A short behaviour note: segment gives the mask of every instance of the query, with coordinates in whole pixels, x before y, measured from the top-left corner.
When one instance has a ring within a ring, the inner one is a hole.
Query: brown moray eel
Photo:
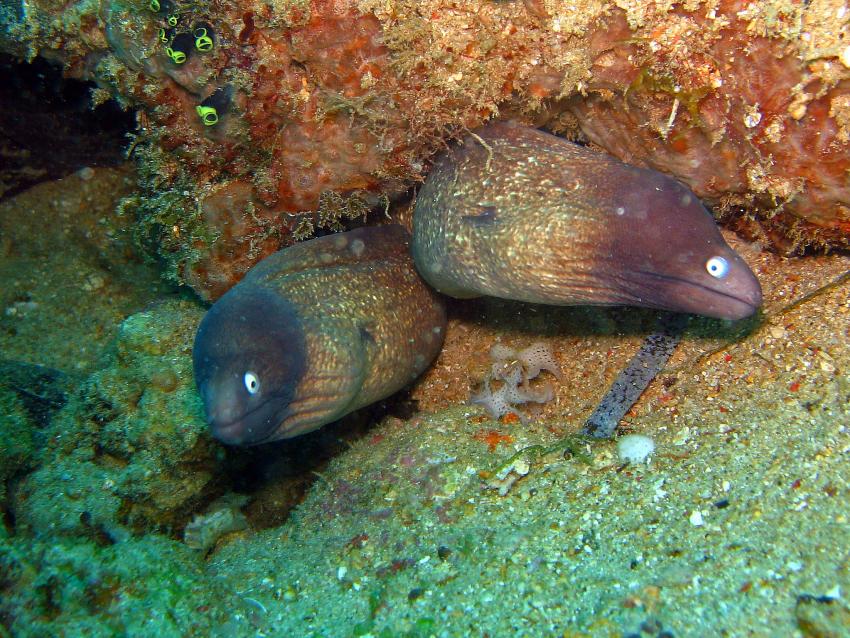
[[[409,236],[401,225],[358,229],[307,241],[271,255],[252,269],[247,276],[214,304],[200,323],[193,350],[194,373],[213,435],[227,444],[250,445],[300,435],[335,420],[352,411],[396,392],[423,372],[442,347],[446,317],[441,299],[419,278],[409,254]]]
[[[543,304],[626,304],[737,320],[755,312],[762,299],[759,283],[744,261],[726,244],[708,211],[687,187],[661,173],[632,166],[544,132],[510,123],[496,122],[477,130],[437,160],[417,198],[413,221],[413,256],[420,274],[438,290],[454,297],[492,296]]]

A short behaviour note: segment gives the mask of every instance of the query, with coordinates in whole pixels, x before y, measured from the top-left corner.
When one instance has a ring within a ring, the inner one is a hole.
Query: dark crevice
[[[85,167],[118,165],[123,162],[128,141],[127,134],[136,129],[135,114],[131,111],[123,111],[117,103],[111,100],[91,109],[91,93],[96,84],[62,77],[62,69],[40,58],[24,63],[9,55],[0,55],[0,137],[0,201],[43,181],[58,179]]]

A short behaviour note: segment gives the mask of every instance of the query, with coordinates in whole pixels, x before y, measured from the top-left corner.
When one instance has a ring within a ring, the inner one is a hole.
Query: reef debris
[[[214,547],[218,540],[228,534],[246,529],[248,525],[247,519],[239,509],[247,503],[248,498],[243,495],[228,494],[219,499],[210,505],[205,513],[195,515],[184,529],[183,539],[186,545],[194,549],[206,551]]]
[[[615,432],[620,421],[632,407],[649,384],[665,366],[680,340],[688,319],[686,315],[667,314],[660,319],[657,331],[649,335],[638,351],[616,378],[593,412],[582,427],[583,434],[599,438],[610,438]]]

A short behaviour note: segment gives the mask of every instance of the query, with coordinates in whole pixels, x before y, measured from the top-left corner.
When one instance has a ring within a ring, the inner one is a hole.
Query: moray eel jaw
[[[200,324],[193,349],[194,374],[213,436],[224,443],[232,445],[255,445],[273,438],[279,425],[286,417],[297,386],[306,369],[306,350],[299,318],[292,304],[269,290],[247,284],[233,288],[213,305]]]
[[[752,316],[761,304],[761,291],[745,279],[739,285],[718,289],[702,283],[673,277],[649,271],[636,271],[631,283],[631,299],[627,303],[677,312],[697,314],[720,319],[737,320]],[[661,287],[665,291],[663,296],[659,296],[657,292]]]
[[[286,416],[287,400],[278,398],[265,398],[262,402],[246,412],[245,400],[241,396],[244,380],[234,375],[229,378],[221,377],[199,386],[199,391],[206,407],[207,418],[211,432],[216,439],[228,445],[254,445],[262,443],[271,438],[280,422]]]

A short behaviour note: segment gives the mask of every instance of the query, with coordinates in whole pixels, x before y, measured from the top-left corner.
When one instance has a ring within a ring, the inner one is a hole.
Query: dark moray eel
[[[747,265],[725,242],[713,219],[693,192],[682,184],[658,172],[632,166],[547,133],[511,123],[497,121],[470,134],[437,160],[417,198],[413,221],[413,257],[424,279],[442,293],[459,298],[487,295],[534,303],[553,304],[633,305],[733,320],[751,316],[761,303],[761,287]]]
[[[418,276],[409,253],[409,234],[400,225],[357,229],[300,243],[267,257],[212,306],[200,324],[193,349],[194,373],[213,435],[227,444],[250,445],[299,435],[333,421],[354,410],[389,396],[419,376],[441,349],[445,327],[445,313],[442,301]]]
[[[687,187],[659,173],[631,166],[538,130],[497,122],[476,131],[438,159],[416,200],[411,260],[408,233],[400,226],[364,228],[300,243],[264,259],[210,309],[198,328],[193,355],[196,380],[214,436],[225,443],[249,445],[303,434],[397,391],[421,374],[440,350],[445,324],[443,304],[417,273],[439,291],[455,297],[492,296],[546,304],[629,304],[735,320],[752,314],[761,303],[760,285],[743,260],[726,244],[707,210]]]

